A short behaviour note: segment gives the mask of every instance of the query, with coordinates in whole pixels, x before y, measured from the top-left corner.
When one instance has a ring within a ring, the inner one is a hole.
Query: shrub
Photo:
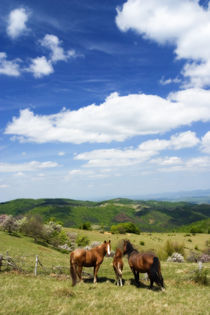
[[[44,230],[44,226],[43,222],[42,217],[38,215],[33,215],[35,216],[29,216],[25,222],[22,226],[22,230],[24,234],[29,236],[33,237],[35,242],[37,242],[39,239],[44,240],[45,240]]]
[[[145,244],[145,242],[144,241],[140,241],[140,245],[144,246]]]
[[[195,250],[199,250],[198,246],[196,244],[194,248]]]
[[[111,230],[110,230],[112,234],[119,234],[117,233],[121,234],[125,234],[126,232],[126,230],[124,226],[122,225],[124,224],[119,224],[117,225],[113,225],[111,226]]]
[[[174,253],[169,257],[168,256],[167,262],[180,262],[178,263],[184,262],[184,257],[179,253],[176,252]]]
[[[188,242],[192,242],[192,240],[190,239],[188,239]]]
[[[0,216],[0,227],[1,227],[5,220],[8,219],[9,215],[3,214],[1,215]]]
[[[199,233],[203,233],[202,229],[198,227],[192,227],[190,230],[190,231],[192,234]]]
[[[134,223],[130,222],[125,222],[127,223],[121,223],[116,225],[112,225],[111,228],[111,233],[114,234],[123,234],[127,233],[140,234],[140,230]]]
[[[192,280],[197,283],[204,285],[208,285],[208,273],[207,269],[201,268],[203,269],[199,269],[195,270],[193,275]]]
[[[184,243],[179,243],[174,241],[168,240],[167,241],[164,247],[164,248],[168,256],[170,256],[174,253],[179,253],[183,256],[185,255],[184,248]]]
[[[80,227],[80,229],[87,230],[92,230],[92,227],[90,222],[87,222],[83,223]]]
[[[78,246],[81,247],[87,246],[90,242],[91,241],[87,238],[89,237],[84,236],[80,236],[76,239],[78,240],[76,241]]]
[[[2,225],[2,229],[10,234],[12,234],[18,230],[18,226],[17,222],[14,217],[10,215],[11,216],[9,216],[3,221]]]
[[[187,257],[187,261],[190,262],[198,262],[199,258],[199,254],[194,252],[191,252],[189,256]]]
[[[200,261],[204,263],[210,262],[210,255],[206,254],[202,254],[199,258]]]

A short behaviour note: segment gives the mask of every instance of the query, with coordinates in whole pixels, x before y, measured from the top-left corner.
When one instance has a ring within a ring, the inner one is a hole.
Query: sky
[[[0,202],[18,198],[66,198],[96,200],[117,197],[127,197],[210,188],[210,4],[208,0],[146,0],[81,0],[42,0],[0,1]]]

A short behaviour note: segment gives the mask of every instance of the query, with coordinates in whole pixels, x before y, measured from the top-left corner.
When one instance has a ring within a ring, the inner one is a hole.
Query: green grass
[[[124,259],[124,266],[123,277],[125,284],[122,288],[115,285],[111,258],[105,258],[98,274],[99,282],[94,285],[91,279],[72,288],[69,273],[69,255],[60,253],[54,249],[35,244],[31,238],[24,237],[17,238],[0,231],[0,253],[8,252],[14,258],[22,257],[25,262],[24,269],[26,273],[21,273],[9,271],[0,273],[0,314],[8,315],[15,314],[109,314],[209,314],[210,288],[190,280],[193,270],[197,269],[197,264],[187,263],[168,263],[161,260],[162,272],[167,288],[165,292],[157,290],[152,291],[148,290],[149,282],[142,280],[142,285],[138,289],[132,282],[133,277],[129,268],[126,257]],[[187,242],[187,237],[181,233],[144,233],[140,235],[125,235],[140,249],[146,250],[151,248],[158,249],[169,239],[179,242],[184,242],[187,247],[185,251],[190,251],[196,245],[202,250],[205,246],[205,242],[209,239],[209,235],[199,234],[192,236],[192,243]],[[112,239],[112,248],[116,248],[118,241],[124,237],[119,235],[102,234],[96,231],[84,231],[72,229],[67,229],[88,237],[91,241],[108,239]],[[33,274],[35,257],[38,253],[45,270],[39,265],[37,278]],[[57,273],[58,269],[53,271],[53,266],[62,267],[62,274]],[[92,268],[84,268],[85,271],[92,274]],[[205,264],[206,269],[210,270],[210,264]],[[145,246],[139,245],[141,241],[145,241]]]
[[[196,231],[208,233],[210,230],[210,218],[207,219],[198,221],[192,223],[188,225],[185,225],[179,228],[179,231],[182,232],[190,232],[193,228]]]

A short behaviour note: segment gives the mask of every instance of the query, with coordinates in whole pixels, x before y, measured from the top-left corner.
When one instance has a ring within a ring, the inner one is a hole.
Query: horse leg
[[[77,269],[76,264],[74,264],[71,260],[70,267],[70,273],[72,280],[72,286],[75,286],[77,281]]]
[[[154,281],[152,276],[148,273],[148,274],[150,280],[150,284],[149,289],[153,289],[153,285]]]
[[[122,281],[122,274],[119,278],[119,285],[122,286],[123,286]]]
[[[77,274],[79,278],[80,282],[84,281],[82,279],[82,269],[83,267],[82,266],[78,266],[77,269]]]
[[[96,283],[97,281],[97,275],[100,265],[96,265],[95,267],[94,265],[94,279],[93,283]]]
[[[135,277],[136,282],[139,283],[139,272],[137,270],[135,273],[136,276]]]

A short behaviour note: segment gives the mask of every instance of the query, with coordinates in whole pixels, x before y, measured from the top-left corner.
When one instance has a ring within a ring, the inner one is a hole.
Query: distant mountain
[[[173,202],[152,200],[148,201],[142,201],[123,198],[116,198],[111,200],[99,202],[83,201],[68,199],[19,199],[7,202],[0,203],[0,214],[10,214],[16,216],[22,216],[28,214],[41,214],[46,221],[52,218],[62,222],[67,227],[78,227],[87,220],[96,226],[103,226],[108,229],[114,224],[122,222],[133,222],[143,231],[169,231],[194,222],[210,218],[210,204],[195,204],[187,202]]]
[[[129,196],[129,198],[133,199],[150,200],[169,201],[181,201],[197,203],[206,203],[210,204],[210,190],[195,190],[191,191],[186,191],[172,192],[168,192],[156,194],[144,195]]]

